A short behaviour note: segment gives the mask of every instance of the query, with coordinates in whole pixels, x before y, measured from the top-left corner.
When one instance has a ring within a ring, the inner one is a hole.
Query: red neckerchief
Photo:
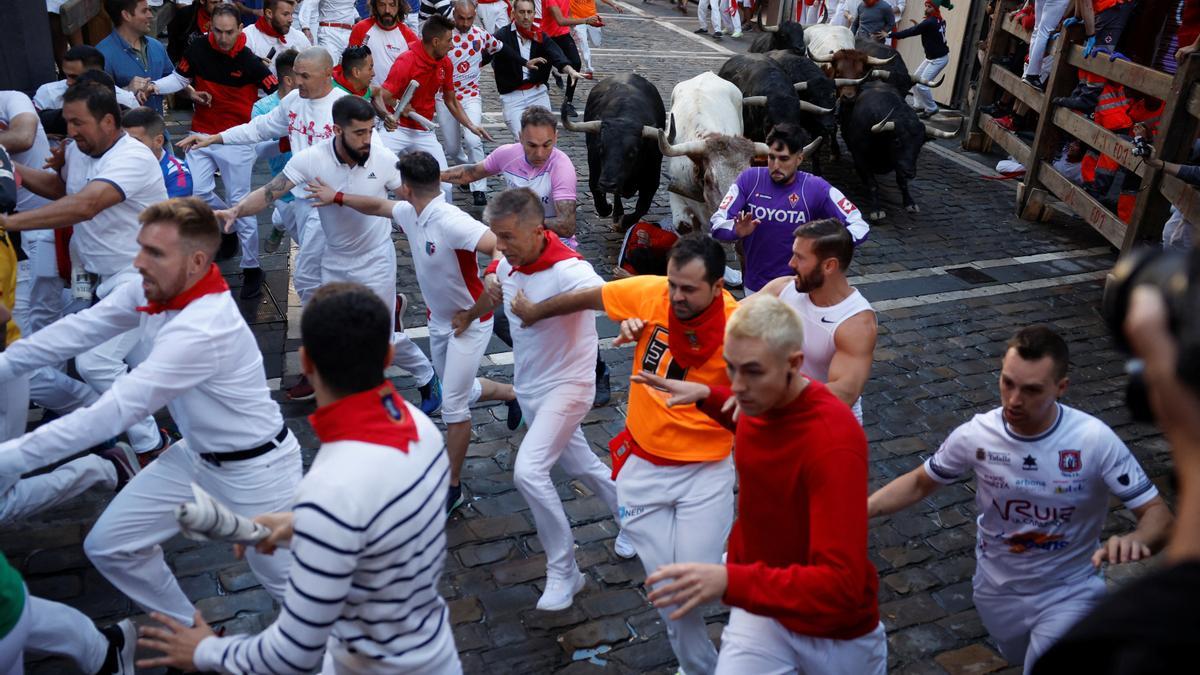
[[[246,45],[246,38],[244,33],[240,33],[232,49],[228,51],[222,50],[217,43],[213,32],[208,32],[208,41],[212,49],[218,52],[226,55],[232,58],[236,56]]]
[[[198,9],[196,19],[199,32],[204,33],[208,33],[211,25],[211,16],[202,4]]]
[[[265,35],[278,39],[281,44],[286,44],[286,33],[281,33],[277,32],[271,23],[267,20],[265,16],[260,16],[254,24],[259,31]]]
[[[420,439],[413,417],[407,413],[403,399],[397,394],[391,383],[386,381],[378,387],[345,397],[331,404],[319,408],[308,418],[314,431],[323,444],[341,441],[355,441],[391,447],[407,453],[411,443]]]
[[[548,269],[558,262],[571,259],[584,259],[581,255],[563,244],[558,235],[548,230],[544,230],[546,244],[542,253],[534,262],[524,265],[514,266],[508,275],[518,272],[529,275]]]
[[[697,316],[687,320],[677,318],[673,310],[669,311],[668,328],[668,345],[674,361],[686,369],[703,365],[723,344],[726,316],[724,308],[725,299],[723,291],[706,309]]]
[[[147,305],[135,307],[137,311],[153,315],[172,310],[181,310],[195,300],[206,295],[228,292],[229,288],[214,262],[207,273],[191,287],[165,302],[161,303],[150,300]]]
[[[334,81],[347,91],[357,96],[364,96],[368,90],[368,86],[361,89],[357,89],[345,78],[342,66],[338,65],[333,68],[332,74]]]
[[[522,29],[517,23],[513,22],[513,26],[516,32],[522,37],[528,40],[539,43],[542,42],[542,32],[536,21],[532,26],[532,32]]]

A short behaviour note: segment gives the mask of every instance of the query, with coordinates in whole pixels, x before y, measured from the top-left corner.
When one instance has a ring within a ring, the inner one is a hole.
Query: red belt
[[[506,0],[478,0],[477,4],[493,4],[501,2],[506,2]]]
[[[612,479],[616,479],[624,464],[632,454],[656,466],[679,466],[691,464],[697,462],[670,459],[655,455],[642,448],[633,437],[627,427],[610,441],[609,445],[612,468]]]
[[[348,30],[352,30],[353,26],[349,24],[342,23],[328,22],[319,22],[319,27],[328,27],[339,28]]]
[[[515,91],[524,91],[533,89],[542,85],[531,82],[527,82],[515,88]]]

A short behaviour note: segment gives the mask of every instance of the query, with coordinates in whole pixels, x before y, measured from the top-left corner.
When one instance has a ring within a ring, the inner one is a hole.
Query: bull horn
[[[779,28],[778,26],[760,26],[761,30],[768,33],[774,33],[778,32]]]
[[[807,112],[817,114],[827,114],[832,112],[832,109],[823,108],[807,101],[801,100],[799,103],[801,112]]]
[[[765,157],[768,155],[770,148],[766,143],[760,142],[754,142],[755,157]]]
[[[808,86],[808,82],[798,82],[794,84],[794,90],[797,92],[803,92],[807,90]]]
[[[931,126],[926,123],[925,125],[926,135],[927,138],[951,139],[956,137],[961,129],[962,124],[960,120],[959,128],[953,131],[944,131]]]
[[[600,120],[596,120],[581,122],[572,122],[568,116],[564,115],[562,120],[564,128],[570,131],[582,133],[596,133],[600,132],[602,123]]]
[[[867,56],[867,63],[873,66],[884,65],[890,63],[894,59],[897,54],[893,54],[893,55],[885,59],[871,56]]]
[[[895,109],[892,109],[883,119],[871,127],[871,131],[874,133],[881,133],[894,131],[895,127],[895,121],[888,121]]]
[[[871,71],[867,76],[871,79],[878,80],[886,80],[891,77],[892,74],[891,71],[885,70],[876,69]]]
[[[834,83],[835,87],[854,86],[859,86],[871,75],[867,74],[861,78],[835,78]]]
[[[826,58],[819,58],[815,55],[809,50],[808,52],[810,60],[819,63],[831,63],[833,59],[832,58],[833,54],[829,54]]]
[[[765,106],[768,100],[767,96],[750,96],[746,97],[743,97],[743,106]]]
[[[659,128],[646,125],[644,125],[641,134],[643,139],[652,140],[656,140],[661,130]]]
[[[803,148],[801,153],[803,157],[811,157],[821,144],[823,140],[823,137],[819,136]]]
[[[706,149],[706,142],[701,140],[675,144],[669,142],[665,132],[659,130],[657,136],[660,150],[664,156],[671,157],[690,156],[704,153]]]
[[[914,73],[910,73],[909,76],[913,83],[923,85],[929,87],[937,87],[941,85],[945,78],[945,74],[935,82],[919,77]]]

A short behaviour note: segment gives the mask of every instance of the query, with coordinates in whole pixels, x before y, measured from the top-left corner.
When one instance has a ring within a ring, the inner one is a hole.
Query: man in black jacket
[[[514,137],[520,134],[522,113],[529,107],[540,106],[550,109],[551,105],[546,84],[552,67],[574,80],[580,76],[554,41],[544,40],[540,30],[533,25],[535,11],[534,0],[516,0],[513,4],[513,23],[498,29],[494,35],[504,47],[494,55],[492,65],[503,108],[505,120]]]
[[[197,0],[192,4],[186,7],[178,8],[172,17],[167,28],[168,37],[167,46],[168,55],[173,63],[178,63],[182,57],[187,47],[194,38],[201,37],[209,31],[212,12],[218,5],[222,4],[222,0]]]

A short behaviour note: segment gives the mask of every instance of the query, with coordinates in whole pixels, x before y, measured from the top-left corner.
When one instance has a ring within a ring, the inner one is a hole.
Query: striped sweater
[[[308,673],[324,663],[323,672],[420,673],[450,673],[461,672],[445,605],[437,590],[446,552],[444,501],[448,483],[448,463],[441,434],[429,419],[407,403],[400,404],[415,423],[419,439],[409,443],[407,452],[381,444],[348,439],[333,441],[325,440],[311,468],[297,490],[289,583],[278,619],[263,632],[255,636],[209,637],[198,646],[194,660],[199,669],[236,673]],[[379,389],[349,398],[375,397],[374,406],[379,404]]]

